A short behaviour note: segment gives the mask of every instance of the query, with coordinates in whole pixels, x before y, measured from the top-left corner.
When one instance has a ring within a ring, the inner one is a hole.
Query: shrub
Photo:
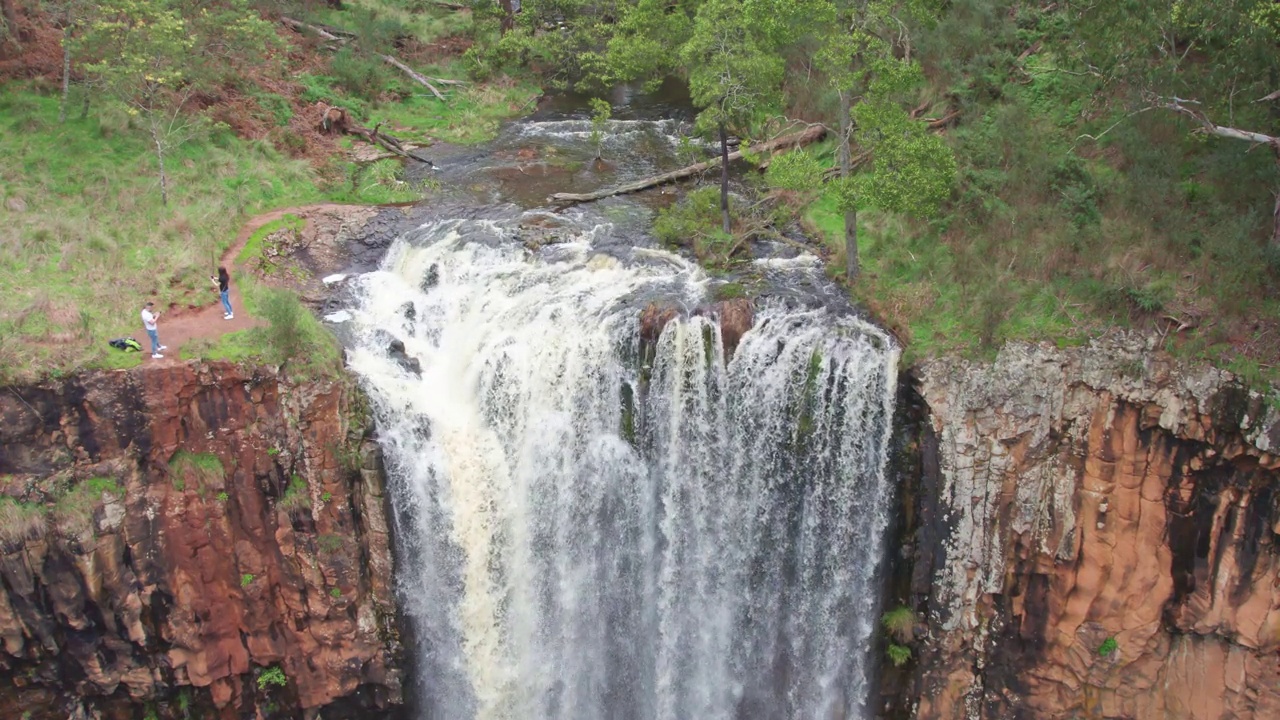
[[[334,586],[329,592],[330,596],[335,599],[340,598],[342,593],[340,589]]]
[[[393,79],[384,62],[371,56],[355,52],[350,48],[342,48],[331,60],[330,71],[337,87],[359,98],[375,102]]]
[[[698,238],[717,230],[720,224],[719,201],[719,188],[712,186],[706,186],[691,192],[675,204],[660,211],[655,219],[653,229],[657,238],[665,244],[673,247],[692,246]]]
[[[248,586],[254,581],[255,577],[253,574],[246,573],[242,574],[240,582],[242,589]]]
[[[288,680],[283,670],[278,666],[271,666],[261,672],[257,679],[257,685],[260,691],[272,686],[279,687],[283,687],[287,685]]]
[[[1105,639],[1097,649],[1098,655],[1103,657],[1113,654],[1118,648],[1118,643],[1115,637],[1112,636]]]
[[[225,471],[218,457],[211,453],[193,453],[183,450],[178,450],[169,461],[170,474],[175,488],[181,491],[185,490],[187,483],[192,483],[197,492],[202,493],[205,488],[221,486],[225,478]]]
[[[915,613],[909,608],[905,606],[899,606],[885,613],[881,619],[882,626],[896,642],[903,644],[909,643],[913,640],[914,628],[916,621]]]
[[[269,322],[268,337],[274,359],[281,364],[291,358],[303,356],[308,342],[307,331],[305,324],[307,311],[293,294],[287,291],[274,289],[267,289],[263,291],[259,309],[264,318]]]
[[[886,653],[891,663],[896,667],[900,667],[906,664],[911,658],[912,654],[909,648],[901,645],[891,644],[887,648]]]
[[[279,506],[288,512],[293,512],[311,508],[312,504],[307,481],[299,475],[294,473],[284,494],[279,501]]]

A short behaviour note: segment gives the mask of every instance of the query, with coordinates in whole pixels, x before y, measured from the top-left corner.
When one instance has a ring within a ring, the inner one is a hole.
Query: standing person
[[[164,356],[159,352],[168,348],[167,346],[161,345],[158,336],[158,330],[157,321],[160,315],[158,311],[153,310],[154,306],[154,302],[148,301],[141,312],[141,317],[146,331],[150,339],[152,347],[152,359],[162,359]]]
[[[211,276],[211,282],[218,287],[222,304],[224,308],[224,320],[229,320],[234,319],[233,310],[229,300],[229,275],[225,267],[218,267],[217,278]]]

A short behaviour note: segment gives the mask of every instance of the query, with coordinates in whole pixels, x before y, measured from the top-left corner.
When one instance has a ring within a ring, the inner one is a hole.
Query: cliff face
[[[921,368],[919,388],[929,412],[922,442],[927,479],[922,487],[913,592],[927,610],[927,636],[920,645],[915,714],[917,718],[1280,718],[1280,414],[1264,397],[1246,391],[1224,371],[1189,370],[1123,337],[1086,350],[1009,345],[991,365],[942,360]]]
[[[0,391],[0,494],[0,572],[0,714],[13,718],[143,717],[220,716],[312,716],[316,708],[385,709],[399,706],[401,690],[388,528],[377,451],[363,436],[365,420],[358,393],[329,380],[291,383],[272,373],[222,363],[188,364],[80,374],[64,381]]]

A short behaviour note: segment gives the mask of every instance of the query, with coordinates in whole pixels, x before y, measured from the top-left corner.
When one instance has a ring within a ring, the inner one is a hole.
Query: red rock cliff
[[[359,393],[338,381],[289,382],[272,372],[222,363],[189,364],[83,374],[45,385],[0,389],[0,492],[9,498],[0,503],[0,716],[18,718],[115,717],[180,717],[200,710],[205,716],[314,716],[316,709],[389,710],[401,703],[399,653],[387,516],[376,447],[363,438],[366,420]]]
[[[1226,372],[1184,367],[1132,340],[1120,338],[1089,348],[1065,349],[1011,344],[994,363],[934,362],[922,368],[920,391],[928,406],[925,467],[933,467],[933,489],[925,491],[914,589],[927,611],[927,635],[916,647],[919,663],[913,716],[922,720],[973,718],[1171,718],[1260,720],[1280,717],[1280,415],[1271,400],[1246,390]]]

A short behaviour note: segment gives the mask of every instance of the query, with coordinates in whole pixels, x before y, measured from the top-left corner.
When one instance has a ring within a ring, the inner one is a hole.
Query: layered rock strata
[[[392,586],[392,558],[378,454],[364,435],[366,420],[359,394],[339,381],[290,382],[271,371],[221,363],[190,363],[81,374],[66,380],[0,391],[0,638],[0,715],[16,718],[116,717],[197,717],[312,716],[322,707],[388,711],[400,704],[399,644]]]
[[[1131,718],[1280,718],[1280,415],[1273,400],[1248,390],[1227,372],[1183,367],[1134,338],[1118,337],[1085,348],[1009,345],[992,364],[949,360],[926,363],[919,372],[919,390],[929,409],[922,467],[934,469],[922,488],[913,592],[926,612],[928,632],[917,648],[920,659],[913,715],[921,720],[971,718]]]

